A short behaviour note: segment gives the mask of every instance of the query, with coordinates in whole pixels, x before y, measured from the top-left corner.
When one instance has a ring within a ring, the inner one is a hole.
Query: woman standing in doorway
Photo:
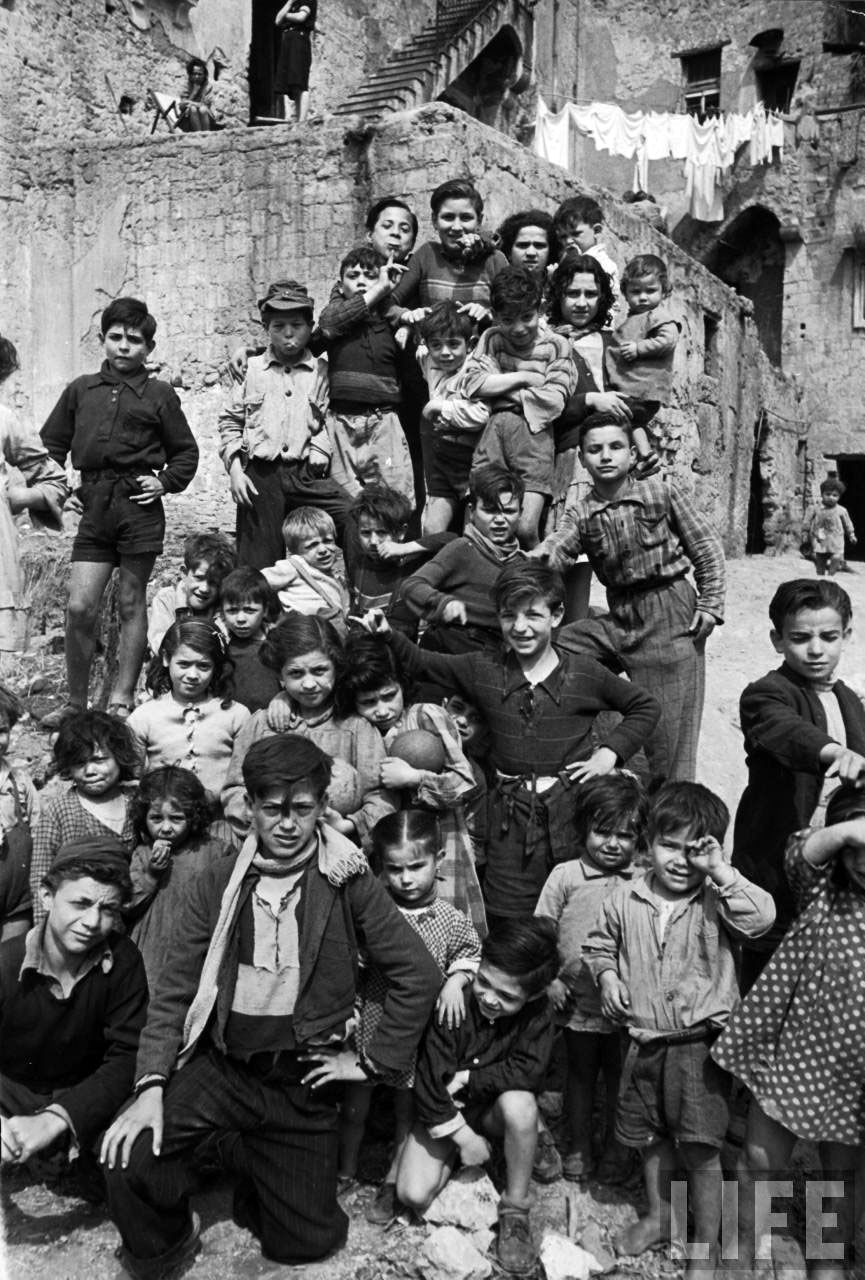
[[[308,111],[309,89],[309,75],[311,64],[311,39],[317,15],[317,0],[289,0],[276,15],[275,24],[281,31],[281,42],[275,82],[275,92],[282,95],[285,100],[285,118],[289,119],[289,101],[293,101],[296,122],[305,121]]]

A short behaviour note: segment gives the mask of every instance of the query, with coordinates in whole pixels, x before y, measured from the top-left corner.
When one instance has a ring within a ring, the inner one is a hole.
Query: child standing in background
[[[289,514],[281,527],[287,556],[261,571],[269,585],[275,590],[283,611],[320,616],[333,623],[342,635],[345,631],[345,621],[349,606],[349,594],[344,584],[335,574],[339,557],[336,542],[336,529],[332,518],[325,512],[312,507],[300,507]]]
[[[576,825],[581,855],[555,867],[541,892],[534,914],[551,918],[558,930],[559,974],[548,989],[558,1025],[563,1025],[567,1059],[565,1102],[569,1131],[568,1150],[563,1162],[563,1175],[570,1181],[584,1181],[594,1172],[600,1182],[617,1182],[628,1172],[627,1154],[615,1140],[615,1117],[622,1062],[622,1039],[619,1027],[603,1015],[597,990],[583,961],[582,948],[609,894],[634,875],[631,864],[643,838],[648,804],[638,780],[629,773],[615,773],[587,781],[578,793]],[[592,1147],[592,1123],[598,1074],[604,1075],[605,1119],[603,1153],[595,1171]]]
[[[843,568],[845,556],[845,537],[854,547],[857,542],[854,527],[848,512],[839,502],[845,491],[845,485],[836,477],[829,477],[820,485],[821,506],[814,510],[803,532],[810,540],[816,569],[818,576],[833,575]]]
[[[624,398],[631,409],[634,443],[637,454],[637,471],[640,476],[648,476],[658,469],[659,460],[652,445],[646,428],[661,406],[669,403],[672,387],[674,356],[681,325],[664,304],[671,292],[666,264],[656,255],[640,255],[628,263],[622,276],[622,291],[628,305],[628,315],[614,331],[605,356],[610,386]]]
[[[591,256],[598,262],[608,277],[614,301],[614,311],[620,295],[619,274],[617,265],[601,241],[604,229],[604,216],[600,205],[589,197],[581,196],[567,199],[558,208],[553,217],[553,233],[558,247],[559,259],[568,253]],[[607,323],[609,328],[612,324],[612,317]]]
[[[175,622],[190,619],[211,621],[216,613],[220,587],[225,577],[236,566],[236,554],[233,544],[223,535],[216,533],[191,534],[184,542],[184,575],[180,582],[160,588],[154,596],[148,612],[148,644],[152,655],[157,654],[165,634]]]
[[[228,634],[228,657],[233,665],[232,679],[234,699],[253,712],[264,708],[281,691],[278,676],[260,661],[260,651],[268,630],[279,616],[279,601],[262,573],[252,568],[239,568],[230,573],[223,582],[220,595],[220,617]]]

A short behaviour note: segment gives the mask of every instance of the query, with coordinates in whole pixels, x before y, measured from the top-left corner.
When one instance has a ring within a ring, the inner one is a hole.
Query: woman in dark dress
[[[289,119],[289,100],[293,101],[296,121],[301,122],[306,118],[308,107],[309,74],[311,65],[311,39],[317,12],[317,0],[289,0],[276,15],[275,24],[281,31],[281,42],[275,81],[275,92],[285,97],[285,118]]]

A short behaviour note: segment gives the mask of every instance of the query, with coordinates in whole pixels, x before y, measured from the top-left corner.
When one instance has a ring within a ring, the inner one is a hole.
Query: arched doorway
[[[506,25],[501,28],[492,39],[440,96],[439,100],[459,108],[483,123],[498,128],[503,109],[507,112],[507,101],[511,94],[520,93],[528,81],[523,75],[523,49],[521,41],[513,27]]]
[[[785,249],[778,218],[767,208],[757,205],[744,210],[721,234],[704,259],[705,265],[719,278],[753,303],[755,321],[764,351],[772,363],[780,367],[781,363]]]

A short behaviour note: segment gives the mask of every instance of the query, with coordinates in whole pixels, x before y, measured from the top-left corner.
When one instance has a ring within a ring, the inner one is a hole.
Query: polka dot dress
[[[803,1139],[859,1145],[865,1142],[865,897],[854,889],[834,887],[826,873],[808,869],[814,885],[810,903],[796,920],[770,962],[713,1047],[712,1057],[744,1083],[765,1113]]]

